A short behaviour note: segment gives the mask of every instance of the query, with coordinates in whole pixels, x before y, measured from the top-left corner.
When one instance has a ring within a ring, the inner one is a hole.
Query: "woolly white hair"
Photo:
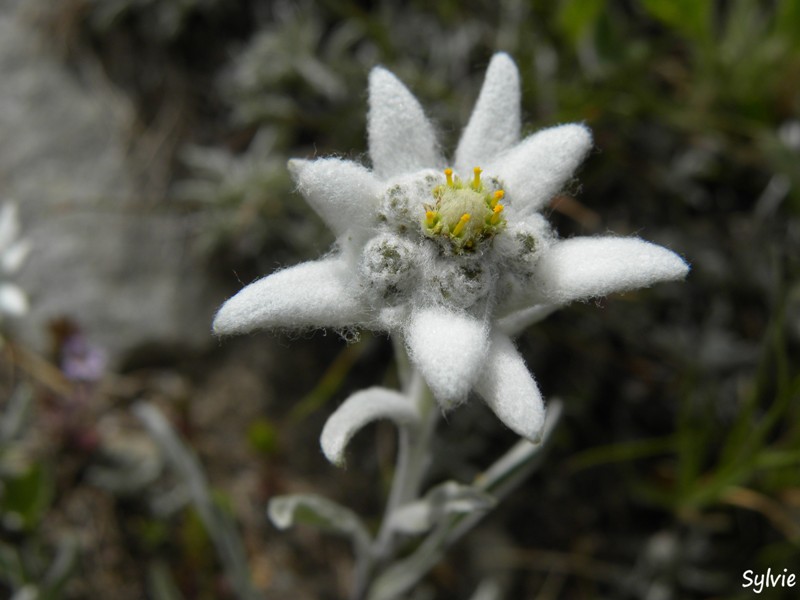
[[[520,82],[516,66],[509,56],[500,52],[491,59],[478,100],[453,157],[455,170],[446,169],[434,129],[411,92],[392,74],[379,66],[370,75],[367,131],[372,168],[337,158],[290,161],[289,169],[304,197],[337,236],[336,252],[327,258],[281,270],[244,288],[220,308],[213,325],[216,334],[242,333],[259,328],[347,327],[360,326],[386,331],[402,337],[411,360],[444,410],[451,409],[475,391],[507,426],[523,437],[537,440],[544,422],[544,404],[539,389],[510,337],[566,303],[684,278],[690,269],[684,260],[669,250],[637,238],[586,237],[558,240],[539,210],[564,187],[592,147],[591,133],[584,124],[565,124],[544,129],[520,141]],[[372,392],[344,404],[323,437],[327,455],[337,462],[354,428],[376,418],[411,419],[410,410],[396,395]],[[477,207],[487,221],[470,221],[469,207]],[[441,214],[452,220],[436,226]]]

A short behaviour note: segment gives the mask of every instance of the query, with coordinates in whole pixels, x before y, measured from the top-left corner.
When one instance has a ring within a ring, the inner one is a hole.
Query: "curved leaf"
[[[383,388],[374,387],[351,395],[331,416],[325,424],[320,439],[320,444],[327,459],[334,464],[342,466],[344,462],[344,451],[351,438],[363,427],[378,419],[389,419],[400,425],[415,423],[418,419],[418,413],[412,401],[401,393]]]
[[[298,523],[306,524],[320,529],[349,537],[352,541],[358,555],[362,555],[370,549],[371,537],[361,520],[354,512],[325,497],[311,494],[295,494],[276,497],[270,500],[268,507],[268,515],[273,524],[280,529],[286,529]]]

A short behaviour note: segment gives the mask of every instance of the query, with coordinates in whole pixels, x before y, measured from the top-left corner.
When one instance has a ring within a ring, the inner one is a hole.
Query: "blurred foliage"
[[[269,421],[265,419],[261,419],[252,423],[248,429],[247,434],[248,443],[253,450],[261,456],[268,457],[276,454],[279,446],[279,434],[274,425]]]
[[[142,21],[144,28],[152,32],[155,38],[168,40],[174,38],[189,26],[192,18],[200,13],[207,13],[218,8],[222,3],[217,0],[89,0],[85,9],[92,28],[100,32],[112,31],[122,21],[129,17]]]
[[[800,540],[800,414],[800,35],[800,4],[794,0],[622,0],[318,1],[116,0],[40,3],[39,17],[75,66],[95,58],[137,109],[139,134],[156,129],[171,141],[167,207],[215,216],[203,241],[217,271],[235,269],[243,281],[324,251],[331,240],[294,191],[284,167],[287,158],[341,154],[358,159],[365,157],[366,81],[370,67],[382,63],[407,83],[437,123],[446,147],[452,149],[479,90],[484,67],[495,50],[509,51],[521,68],[526,131],[561,122],[583,120],[593,129],[597,150],[580,173],[580,183],[554,202],[551,216],[563,235],[603,233],[636,234],[680,251],[694,267],[687,283],[663,286],[591,305],[573,307],[552,317],[518,341],[547,395],[564,397],[567,412],[554,453],[528,487],[494,520],[520,549],[495,570],[516,574],[505,585],[509,597],[533,597],[553,581],[547,560],[527,558],[536,547],[561,552],[559,598],[674,598],[737,597],[744,569],[796,569]],[[163,553],[147,567],[150,584],[164,599],[193,588],[180,560],[166,560],[165,549],[185,554],[210,550],[189,512],[180,526],[170,512],[168,536],[155,519],[136,540]],[[510,439],[465,408],[469,429],[456,413],[441,433],[454,448],[438,457],[439,469],[466,474]],[[53,473],[35,463],[4,477],[3,511],[16,514],[24,532],[34,533],[49,505]],[[345,382],[360,353],[351,346],[288,420],[318,411]],[[257,453],[268,456],[292,442],[270,418],[243,432]],[[448,577],[444,568],[433,580],[442,597],[465,597],[481,574]],[[21,586],[34,581],[21,566]],[[313,574],[315,565],[295,563]],[[605,564],[585,563],[601,555]]]
[[[45,530],[45,518],[51,507],[55,485],[53,469],[33,446],[31,433],[32,393],[26,385],[20,385],[2,407],[0,414],[0,593],[4,592],[15,598],[40,598],[44,600],[61,598],[63,586],[74,571],[78,555],[78,541],[70,534],[62,534],[53,545]]]

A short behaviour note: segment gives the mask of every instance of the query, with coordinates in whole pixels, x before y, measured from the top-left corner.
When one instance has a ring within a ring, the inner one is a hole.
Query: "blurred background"
[[[653,600],[752,597],[741,576],[745,570],[800,573],[800,3],[793,0],[467,0],[420,1],[116,0],[0,0],[0,201],[18,206],[19,232],[10,207],[0,215],[0,312],[0,598],[243,599],[246,584],[261,598],[346,598],[352,563],[347,543],[306,527],[280,533],[266,521],[265,504],[275,493],[325,493],[377,524],[392,470],[395,439],[391,425],[375,425],[354,439],[346,471],[327,465],[316,442],[326,417],[349,393],[369,385],[397,385],[389,340],[366,333],[349,343],[332,332],[290,336],[265,333],[221,342],[209,334],[217,305],[256,277],[327,252],[333,237],[293,190],[285,166],[288,158],[336,155],[365,161],[366,79],[372,65],[385,65],[417,95],[451,152],[469,116],[491,54],[507,50],[521,68],[525,133],[561,122],[586,121],[597,143],[575,182],[547,208],[561,235],[634,234],[676,250],[693,265],[688,281],[565,308],[517,340],[546,397],[564,400],[565,416],[541,467],[524,486],[460,543],[415,593],[415,598],[468,599],[483,581],[492,581],[508,598]],[[442,422],[431,482],[452,478],[469,481],[516,440],[475,401]],[[795,589],[771,590],[760,597],[795,598]]]

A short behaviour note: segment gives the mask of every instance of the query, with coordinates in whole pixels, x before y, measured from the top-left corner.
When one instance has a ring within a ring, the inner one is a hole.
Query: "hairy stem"
[[[367,598],[396,598],[410,589],[439,562],[447,549],[481,520],[485,516],[486,512],[476,512],[464,516],[452,515],[442,520],[412,554],[390,565],[382,572],[375,575]],[[475,483],[475,487],[491,493],[499,500],[505,497],[523,482],[537,466],[541,451],[546,445],[561,415],[561,403],[553,400],[549,407],[542,439],[539,443],[535,444],[522,440],[513,447],[480,477]]]
[[[398,363],[404,367],[403,379],[405,393],[414,400],[420,418],[417,423],[400,426],[398,436],[398,450],[392,483],[382,521],[369,556],[361,556],[357,560],[353,598],[358,599],[363,598],[377,564],[389,561],[393,558],[395,535],[390,523],[392,514],[400,507],[419,498],[422,481],[431,460],[431,444],[438,419],[439,412],[433,397],[419,372],[411,367],[401,343],[396,343],[395,348],[398,353]]]

